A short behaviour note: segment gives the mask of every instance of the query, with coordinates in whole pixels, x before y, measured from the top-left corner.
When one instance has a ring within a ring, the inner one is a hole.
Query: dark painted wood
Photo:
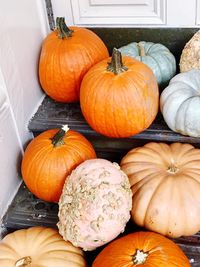
[[[61,127],[63,124],[67,124],[71,129],[76,130],[84,134],[89,138],[94,138],[102,140],[110,147],[115,143],[119,150],[124,150],[124,144],[128,144],[127,148],[129,149],[134,146],[135,142],[137,144],[139,143],[135,141],[141,140],[141,142],[145,140],[147,141],[180,142],[185,142],[195,144],[197,145],[200,144],[200,138],[196,138],[182,135],[174,132],[170,130],[164,121],[162,115],[159,113],[157,117],[151,126],[146,130],[141,133],[136,135],[129,138],[117,139],[110,138],[106,138],[92,130],[85,120],[81,112],[79,103],[66,104],[64,103],[59,103],[53,100],[46,96],[44,100],[33,117],[30,121],[29,126],[29,130],[34,133],[38,133],[51,128]]]

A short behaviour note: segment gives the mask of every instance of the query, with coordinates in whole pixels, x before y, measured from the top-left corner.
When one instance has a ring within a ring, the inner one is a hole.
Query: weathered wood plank
[[[58,215],[57,217],[58,209],[58,205],[54,203],[48,203],[41,200],[32,195],[28,190],[24,184],[22,184],[17,194],[9,208],[3,219],[3,224],[8,230],[25,228],[38,225],[56,228],[56,224],[58,220]],[[200,267],[200,231],[196,235],[174,239],[173,239],[181,248],[185,253],[190,260],[192,267]],[[141,230],[145,230],[139,228],[130,221],[127,225],[124,233],[120,236],[136,231]],[[87,252],[86,254],[88,262],[91,263],[99,252],[104,248],[102,247],[92,252]]]

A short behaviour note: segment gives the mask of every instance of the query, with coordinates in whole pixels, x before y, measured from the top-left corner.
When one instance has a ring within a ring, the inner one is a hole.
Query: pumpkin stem
[[[148,256],[148,253],[146,253],[142,251],[137,249],[136,252],[132,257],[133,257],[132,259],[134,264],[137,265],[143,264],[145,263]]]
[[[112,72],[116,75],[117,75],[123,72],[128,70],[128,68],[127,67],[123,65],[122,58],[122,56],[119,50],[115,48],[114,47],[112,55],[111,62],[108,63],[108,65],[107,70]]]
[[[170,174],[174,174],[178,172],[179,171],[178,167],[173,164],[171,164],[167,170],[167,172],[172,173]]]
[[[63,126],[54,136],[51,140],[52,140],[52,145],[53,143],[54,147],[58,147],[62,145],[64,145],[64,143],[63,139],[66,133],[66,131],[67,133],[69,129],[68,125],[63,125]]]
[[[15,262],[15,267],[25,267],[31,264],[32,262],[32,260],[30,256],[25,256],[27,257],[24,257]]]
[[[56,27],[58,31],[58,36],[60,39],[64,39],[72,36],[73,30],[70,30],[67,26],[65,22],[65,18],[63,17],[57,17],[56,20]]]
[[[144,57],[146,55],[145,50],[143,45],[139,42],[137,45],[138,47],[139,55],[140,57]]]

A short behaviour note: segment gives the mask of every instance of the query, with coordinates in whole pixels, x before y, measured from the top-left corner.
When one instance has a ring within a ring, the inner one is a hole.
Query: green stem
[[[122,56],[119,50],[115,48],[113,50],[111,61],[112,62],[108,63],[108,65],[107,70],[112,72],[116,75],[117,75],[123,72],[128,70],[129,69],[125,66],[124,65],[122,61]]]
[[[72,36],[73,30],[70,30],[67,26],[65,22],[65,18],[63,17],[57,17],[56,20],[56,27],[58,31],[58,36],[60,39],[64,39]]]
[[[52,145],[53,143],[54,147],[58,147],[59,146],[64,145],[64,140],[63,140],[66,133],[69,129],[67,125],[64,125],[54,136],[51,140],[52,140]]]

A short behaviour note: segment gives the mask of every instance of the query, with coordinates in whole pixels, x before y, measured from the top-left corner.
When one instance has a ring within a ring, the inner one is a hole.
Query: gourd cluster
[[[28,144],[23,157],[21,168],[23,180],[30,191],[39,198],[49,202],[58,202],[59,208],[57,230],[43,227],[36,227],[19,230],[6,236],[0,244],[0,265],[6,267],[36,266],[40,267],[63,266],[76,267],[87,266],[83,250],[94,250],[99,247],[105,246],[93,262],[93,267],[157,266],[180,267],[190,266],[189,261],[182,251],[170,238],[193,235],[200,230],[200,150],[189,144],[174,143],[170,144],[150,142],[143,146],[132,149],[122,158],[120,163],[113,163],[105,159],[97,158],[92,144],[81,134],[65,125],[59,129],[50,129],[37,136]],[[76,27],[67,27],[63,18],[57,18],[57,28],[43,41],[39,64],[39,77],[41,85],[46,94],[56,101],[65,103],[80,102],[81,111],[88,124],[97,132],[110,138],[126,138],[142,132],[150,126],[156,117],[160,108],[164,119],[169,128],[178,133],[195,137],[200,137],[200,100],[199,31],[186,45],[181,55],[180,66],[181,73],[177,74],[175,57],[165,45],[142,41],[138,43],[134,42],[120,48],[114,48],[110,58],[106,45],[95,33],[88,29]],[[132,224],[141,227],[141,231],[118,237],[123,232],[130,218]],[[159,87],[165,87],[160,96]]]

